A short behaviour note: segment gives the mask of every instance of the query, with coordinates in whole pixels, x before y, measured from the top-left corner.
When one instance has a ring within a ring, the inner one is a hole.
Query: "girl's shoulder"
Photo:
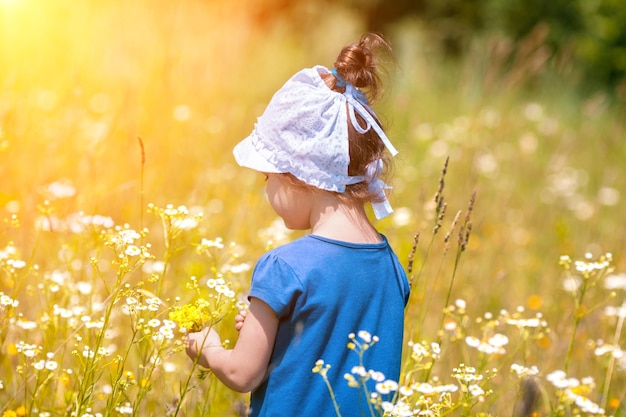
[[[269,259],[280,259],[289,262],[301,262],[307,259],[322,257],[326,255],[341,255],[356,254],[360,252],[367,252],[371,255],[372,251],[375,252],[385,253],[391,249],[385,236],[381,234],[381,241],[374,243],[356,243],[337,240],[332,239],[311,234],[309,234],[288,243],[272,249],[264,254],[262,258]]]
[[[309,238],[312,235],[306,235],[284,244],[271,249],[262,256],[267,257],[279,257],[296,252],[300,252],[303,250],[309,250],[309,248],[319,245],[319,243],[314,239]]]

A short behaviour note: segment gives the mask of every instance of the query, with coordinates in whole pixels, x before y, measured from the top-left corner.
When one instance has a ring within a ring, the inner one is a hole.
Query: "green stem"
[[[444,308],[440,322],[439,326],[439,330],[437,338],[437,343],[440,347],[443,341],[442,336],[442,331],[445,319],[445,312],[450,304],[450,300],[453,286],[461,255],[463,251],[462,251],[460,247],[457,250],[450,283],[448,289],[445,303]],[[430,367],[426,371],[424,381],[428,381],[431,373],[434,366],[435,360],[433,359]]]
[[[575,318],[574,327],[566,356],[564,368],[564,372],[567,373],[568,371],[569,365],[574,347],[576,338],[577,329],[580,323],[582,313],[581,309],[583,305],[584,296],[585,296],[587,288],[587,278],[583,278],[583,283],[581,291],[578,299],[576,299]]]
[[[150,367],[149,367],[145,377],[142,375],[141,381],[138,381],[140,389],[136,398],[135,403],[133,407],[133,415],[139,415],[139,406],[148,391],[149,384],[151,380],[154,371],[156,367],[156,361],[154,361]],[[163,340],[156,351],[155,357],[160,358],[163,351],[164,351],[163,346],[164,344]],[[144,357],[144,363],[146,360]],[[146,381],[144,386],[144,380]],[[149,354],[147,357],[149,358]]]
[[[209,393],[211,390],[213,384],[214,386],[214,382],[213,380],[209,380],[209,387],[207,390],[206,395],[204,395],[204,400],[202,406],[202,412],[200,416],[198,417],[203,417],[208,413],[210,409],[210,405],[213,399]]]
[[[429,243],[427,250],[427,254],[423,262],[420,267],[414,289],[411,291],[410,298],[407,304],[407,309],[405,313],[405,317],[412,317],[411,311],[411,307],[416,304],[420,306],[417,313],[418,321],[411,321],[411,328],[409,332],[409,338],[411,339],[415,338],[419,339],[419,333],[420,335],[422,325],[421,320],[423,304],[418,301],[420,300],[415,300],[420,294],[425,295],[426,283],[426,279],[424,282],[422,291],[416,291],[423,274],[423,272],[427,264],[431,254],[435,235],[433,235]]]
[[[365,396],[366,403],[368,404],[368,408],[372,417],[375,416],[375,412],[373,408],[372,404],[369,400],[370,398],[370,394],[368,389],[367,388],[366,382],[364,378],[363,377],[361,382]],[[364,368],[363,361],[363,350],[359,350],[358,354],[359,356],[359,365],[363,368]]]
[[[177,417],[181,409],[182,404],[184,399],[186,395],[189,391],[189,387],[193,374],[198,366],[199,361],[202,354],[198,354],[193,360],[192,369],[187,377],[181,390],[180,397],[175,411],[172,417]],[[202,352],[203,349],[209,334],[209,332],[206,332],[205,336],[197,352]],[[210,325],[209,328],[210,328],[214,325]]]
[[[163,224],[165,240],[165,245],[164,264],[162,273],[158,283],[157,290],[157,296],[160,297],[165,279],[166,272],[167,272],[172,254],[172,242],[173,238],[171,232],[171,224],[163,219]]]
[[[322,374],[323,379],[325,383],[330,394],[337,417],[342,417],[340,412],[338,403],[337,403],[335,394],[326,374]]]
[[[462,251],[460,247],[457,251],[453,268],[450,284],[447,291],[446,300],[444,306],[444,310],[446,310],[450,303],[451,295],[460,259]],[[445,312],[441,317],[439,329],[442,329],[445,319]],[[441,334],[438,337],[438,342],[441,343]]]
[[[107,299],[111,300],[105,311],[102,329],[97,335],[93,349],[93,356],[88,358],[85,367],[85,371],[79,387],[79,390],[76,402],[76,415],[82,415],[85,407],[91,399],[93,394],[93,390],[96,380],[95,376],[96,372],[96,365],[99,359],[98,352],[103,342],[113,308],[117,301],[119,294],[123,287],[121,284],[125,275],[125,271],[121,270],[117,273],[116,284],[113,291]]]
[[[123,389],[120,389],[120,380],[122,379],[124,371],[124,366],[127,360],[134,342],[137,334],[137,330],[133,328],[131,339],[123,356],[117,365],[117,372],[114,381],[111,394],[108,396],[106,409],[104,415],[109,416],[115,408],[117,402],[123,391]]]
[[[445,256],[445,252],[441,258],[437,271],[432,281],[431,290],[429,294],[428,298],[425,297],[423,301],[422,306],[420,313],[420,317],[419,321],[421,326],[425,322],[427,314],[435,292],[435,287],[437,284],[441,275],[441,270],[442,272]],[[424,296],[426,293],[426,288],[424,288]]]
[[[604,385],[603,394],[602,408],[605,409],[608,401],[609,390],[613,371],[615,364],[615,356],[612,354],[607,368],[607,373],[605,377]],[[624,315],[619,313],[618,317],[619,317],[618,321],[613,338],[613,345],[618,346],[619,341],[624,321]],[[623,303],[620,309],[622,310],[626,308],[626,302]]]

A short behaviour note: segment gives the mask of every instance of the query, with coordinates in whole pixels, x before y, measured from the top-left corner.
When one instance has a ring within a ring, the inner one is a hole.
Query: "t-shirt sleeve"
[[[248,297],[254,297],[261,300],[270,306],[280,319],[290,314],[297,299],[303,293],[301,283],[294,271],[290,266],[271,252],[269,252],[262,256],[259,260],[255,267],[252,277],[251,287]]]
[[[411,288],[408,278],[405,271],[399,261],[396,254],[392,250],[392,262],[399,288],[403,297],[405,306],[407,305],[409,300]]]

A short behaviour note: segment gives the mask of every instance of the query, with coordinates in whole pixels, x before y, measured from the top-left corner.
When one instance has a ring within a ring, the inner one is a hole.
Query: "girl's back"
[[[289,415],[295,409],[298,416],[334,415],[334,407],[323,379],[311,371],[319,359],[332,366],[327,373],[343,417],[368,414],[362,389],[349,387],[344,375],[360,364],[358,354],[347,347],[350,333],[357,335],[361,330],[380,340],[363,354],[363,367],[379,372],[378,376],[397,381],[399,377],[402,343],[404,306],[408,297],[409,289],[406,276],[384,237],[381,243],[357,244],[332,240],[310,235],[267,253],[259,262],[255,270],[250,296],[263,300],[277,313],[280,322],[270,365],[271,371],[267,379],[252,395],[251,416]]]

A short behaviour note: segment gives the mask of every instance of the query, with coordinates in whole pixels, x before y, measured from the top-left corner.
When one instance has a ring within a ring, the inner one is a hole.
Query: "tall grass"
[[[296,237],[282,229],[264,199],[262,183],[254,173],[236,167],[230,153],[233,145],[251,131],[254,121],[275,89],[297,69],[315,64],[331,65],[339,46],[358,38],[363,26],[350,10],[308,8],[300,31],[287,18],[270,25],[258,18],[262,1],[235,5],[225,2],[119,2],[79,3],[55,0],[40,4],[28,0],[0,1],[0,290],[0,410],[7,415],[238,415],[247,396],[232,393],[194,366],[180,350],[181,332],[170,322],[169,313],[200,298],[217,302],[216,285],[225,285],[236,294],[215,317],[205,318],[233,341],[232,308],[246,293],[250,268],[263,250]],[[570,70],[545,64],[507,68],[494,40],[480,40],[463,63],[451,63],[440,57],[417,22],[405,22],[388,32],[400,62],[385,101],[378,106],[389,125],[389,134],[401,153],[396,159],[392,217],[378,224],[406,263],[412,258],[413,294],[407,311],[406,346],[401,399],[452,415],[523,413],[524,397],[542,415],[581,415],[581,396],[614,415],[620,415],[624,386],[622,355],[624,249],[624,118],[601,94],[583,100],[566,80]]]

